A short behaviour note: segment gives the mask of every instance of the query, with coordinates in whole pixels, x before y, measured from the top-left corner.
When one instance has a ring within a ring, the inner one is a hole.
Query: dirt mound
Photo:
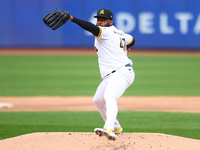
[[[1,148],[5,150],[39,150],[37,149],[46,150],[52,149],[55,150],[64,150],[68,149],[73,150],[131,150],[199,150],[200,146],[200,141],[176,136],[162,134],[148,133],[124,133],[119,135],[115,141],[107,140],[107,137],[100,137],[92,133],[85,133],[63,132],[50,132],[46,133],[36,133],[28,134],[16,137],[3,140],[0,141]]]

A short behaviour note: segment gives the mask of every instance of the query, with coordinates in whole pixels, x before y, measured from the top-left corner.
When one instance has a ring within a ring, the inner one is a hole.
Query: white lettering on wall
[[[132,14],[125,12],[121,12],[117,14],[116,17],[116,24],[119,29],[127,33],[128,33],[134,30],[136,25],[136,22],[134,16]]]
[[[200,34],[200,14],[199,14],[195,25],[194,28],[194,33],[196,34]]]
[[[189,25],[188,21],[193,19],[193,15],[191,13],[185,12],[177,12],[179,13],[175,13],[175,18],[180,21],[180,32],[183,34],[187,34],[188,32],[189,27],[188,23]]]
[[[154,14],[150,12],[143,12],[139,14],[139,31],[144,34],[152,34],[156,31],[155,30],[153,26],[154,22],[153,20],[154,18]]]
[[[160,32],[163,34],[173,34],[174,32],[174,28],[170,26],[169,27],[168,19],[168,15],[165,13],[160,13]]]
[[[127,33],[130,33],[137,29],[140,34],[153,34],[158,32],[161,34],[175,34],[175,31],[185,35],[192,31],[193,31],[193,34],[200,35],[200,13],[196,16],[190,12],[178,12],[174,13],[174,16],[170,15],[165,12],[161,12],[157,14],[155,14],[152,12],[141,12],[137,14],[137,17],[132,14],[128,12],[118,12],[114,18],[114,22],[117,28]],[[96,12],[93,12],[89,19],[89,22],[91,22],[96,25],[96,18],[93,17],[96,15]],[[92,35],[91,33],[84,30],[85,35],[89,36],[93,36]],[[178,28],[174,25],[178,23],[180,23],[179,24]],[[157,28],[157,24],[159,25],[159,29]]]

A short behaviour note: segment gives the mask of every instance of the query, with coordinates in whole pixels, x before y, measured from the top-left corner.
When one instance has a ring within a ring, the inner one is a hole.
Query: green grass
[[[152,57],[148,56],[150,57],[134,57],[133,59],[135,63],[134,67],[136,75],[136,79],[133,88],[132,86],[133,92],[135,89],[135,95],[178,95],[189,96],[200,95],[199,88],[200,90],[200,79],[199,81],[200,73],[200,58],[199,56],[195,57],[189,56],[178,56],[180,57],[171,56],[161,57],[163,56]],[[127,94],[131,96],[131,91],[128,91]]]
[[[3,139],[13,137],[24,134],[36,132],[93,132],[94,128],[98,127],[102,127],[104,123],[98,112],[0,112],[0,139]],[[199,114],[195,113],[180,113],[158,112],[150,112],[128,111],[119,111],[118,118],[121,123],[122,127],[124,128],[124,132],[130,132],[161,133],[180,136],[190,138],[196,139],[200,139],[200,118]]]
[[[98,65],[96,61],[96,57],[92,57],[72,56],[0,56],[0,64],[2,64],[0,67],[0,95],[5,96],[24,96],[47,95],[92,95],[95,91],[98,84],[101,80],[98,70]]]
[[[97,87],[101,81],[97,60],[97,56],[0,56],[0,96],[66,96],[89,95],[94,95]],[[192,96],[200,95],[199,89],[200,89],[200,56],[158,56],[154,57],[150,56],[131,56],[130,59],[133,60],[134,65],[133,65],[136,75],[133,85],[127,89],[124,95],[148,96],[163,95]]]

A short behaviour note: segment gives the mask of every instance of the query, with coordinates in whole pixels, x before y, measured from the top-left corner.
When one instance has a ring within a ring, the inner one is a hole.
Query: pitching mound
[[[162,134],[148,133],[124,133],[119,135],[115,141],[107,140],[107,137],[100,137],[92,133],[85,133],[63,132],[49,132],[47,133],[38,133],[28,134],[16,137],[3,140],[0,141],[1,148],[5,150],[39,150],[37,149],[43,150],[47,150],[51,149],[56,150],[64,150],[68,149],[73,150],[150,150],[199,150],[200,146],[200,141],[198,140],[190,139],[181,137]]]

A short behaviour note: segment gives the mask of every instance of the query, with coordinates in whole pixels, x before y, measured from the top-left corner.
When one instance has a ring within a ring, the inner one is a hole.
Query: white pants
[[[132,68],[133,67],[126,67],[124,66],[108,76],[101,82],[97,89],[93,99],[93,102],[96,106],[103,119],[105,122],[104,128],[108,128],[112,130],[114,130],[119,129],[120,125],[117,119],[118,108],[117,103],[118,98],[120,98],[128,87],[133,83],[135,76],[135,74]]]

